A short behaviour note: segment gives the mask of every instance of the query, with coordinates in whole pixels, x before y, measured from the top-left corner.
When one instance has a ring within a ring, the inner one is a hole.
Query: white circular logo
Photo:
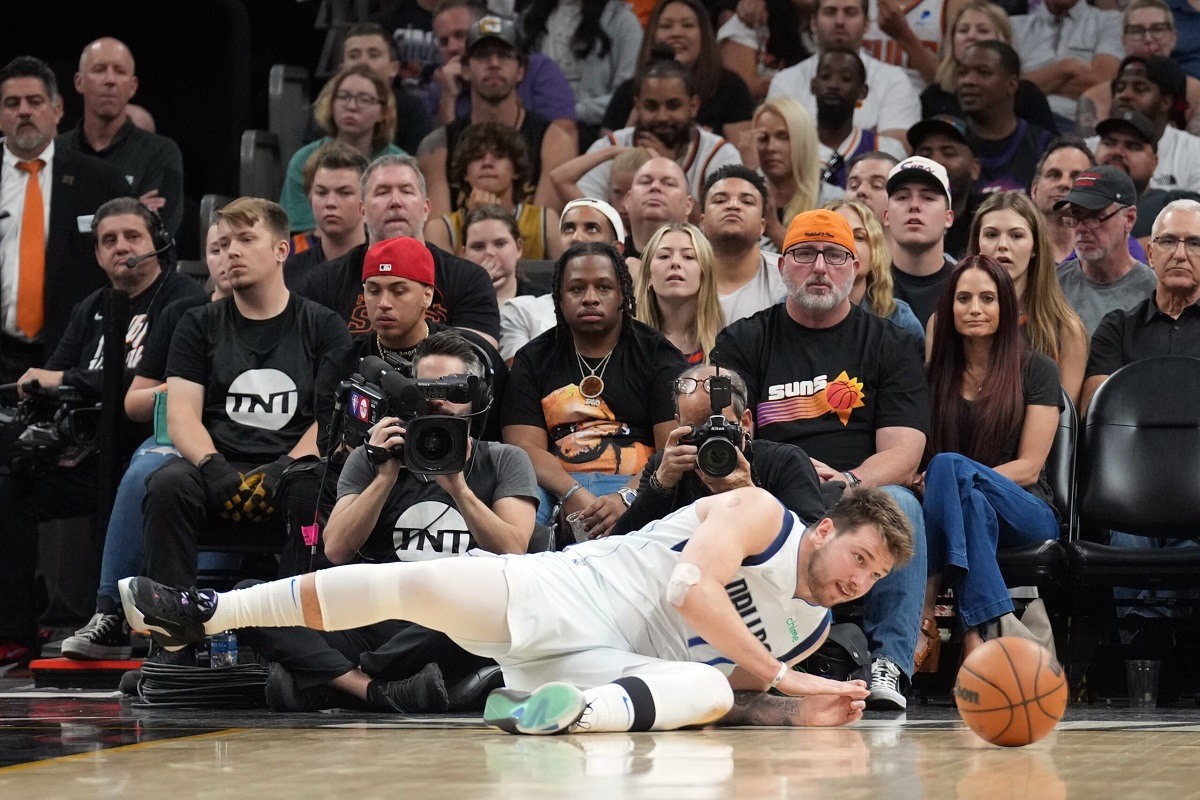
[[[398,558],[402,561],[423,561],[464,554],[471,546],[470,532],[464,519],[457,509],[441,501],[429,500],[411,505],[401,513],[394,524],[393,543]]]
[[[295,382],[284,372],[274,369],[256,369],[244,372],[232,382],[227,393],[226,406],[227,415],[232,421],[245,426],[279,431],[291,421],[297,410],[299,396]]]

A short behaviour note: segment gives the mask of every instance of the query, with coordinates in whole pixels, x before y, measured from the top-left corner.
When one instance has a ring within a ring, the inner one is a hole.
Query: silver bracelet
[[[787,664],[783,662],[780,662],[779,670],[768,686],[768,691],[776,688],[782,681],[785,677],[789,669]]]
[[[576,492],[583,488],[580,483],[576,482],[560,497],[560,504],[565,505]]]

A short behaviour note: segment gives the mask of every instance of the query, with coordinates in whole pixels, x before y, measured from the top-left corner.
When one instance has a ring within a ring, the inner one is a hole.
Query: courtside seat
[[[296,65],[276,64],[270,68],[268,88],[268,129],[279,138],[281,163],[287,164],[304,143],[304,134],[310,113],[309,74],[305,68]]]
[[[279,136],[269,131],[255,130],[245,130],[242,135],[240,149],[239,191],[241,196],[257,197],[277,201],[281,194],[283,183],[285,166],[281,153]]]

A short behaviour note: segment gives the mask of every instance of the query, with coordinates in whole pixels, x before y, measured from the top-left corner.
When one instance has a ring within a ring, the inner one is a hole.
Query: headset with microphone
[[[137,205],[146,212],[146,219],[151,237],[151,241],[155,248],[153,252],[127,258],[124,265],[131,270],[149,260],[164,254],[176,245],[158,213],[139,201]]]

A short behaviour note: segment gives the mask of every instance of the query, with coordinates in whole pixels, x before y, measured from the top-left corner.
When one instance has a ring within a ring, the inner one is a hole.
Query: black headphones
[[[151,219],[150,228],[151,239],[157,253],[163,253],[176,244],[158,212],[151,209],[139,200],[138,205],[145,210]]]
[[[476,395],[472,400],[471,411],[471,417],[483,416],[489,411],[494,400],[494,383],[495,377],[491,359],[482,346],[460,333],[460,337],[473,349],[484,370],[484,375],[479,385]],[[486,418],[480,420],[480,431],[484,426]]]

